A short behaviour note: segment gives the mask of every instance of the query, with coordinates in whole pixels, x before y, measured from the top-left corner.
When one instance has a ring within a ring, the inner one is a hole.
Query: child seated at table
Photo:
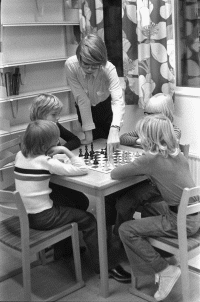
[[[117,212],[115,225],[114,229],[114,233],[118,236],[118,229],[120,224],[128,220],[132,219],[135,212],[138,207],[148,201],[158,202],[162,200],[159,190],[149,177],[148,179],[135,185],[134,185],[122,194],[120,196],[117,200],[116,204],[116,208]],[[173,123],[174,115],[174,104],[172,98],[169,94],[159,93],[150,98],[145,107],[144,112],[145,115],[164,114]],[[136,147],[141,147],[140,140],[136,129],[131,132],[123,134],[120,138],[120,144],[124,145]],[[173,125],[174,130],[178,143],[181,136],[181,131],[177,126]],[[142,216],[146,215],[144,210],[142,210]],[[165,256],[170,256],[167,252]]]
[[[40,120],[48,120],[52,121],[56,123],[60,131],[60,138],[66,142],[63,145],[69,149],[69,150],[73,150],[79,147],[81,143],[79,138],[60,124],[58,121],[59,121],[61,110],[62,112],[63,105],[59,98],[51,94],[45,93],[43,93],[34,98],[30,108],[30,119],[31,121]],[[61,144],[60,141],[59,144]]]
[[[174,103],[172,98],[171,95],[162,93],[158,93],[150,98],[147,102],[144,109],[144,115],[160,114],[161,113],[168,117],[173,124],[174,116]],[[122,134],[120,137],[120,144],[123,145],[137,147],[141,147],[140,140],[139,138],[136,130],[126,133]],[[181,131],[177,126],[173,125],[176,136],[178,141],[180,141],[181,135]]]
[[[63,146],[57,146],[60,133],[59,129],[56,124],[51,121],[43,120],[37,120],[29,124],[26,130],[23,138],[21,151],[17,152],[15,163],[15,169],[14,169],[16,189],[20,194],[25,206],[28,216],[30,228],[41,230],[47,230],[62,226],[72,222],[77,222],[79,231],[82,231],[84,240],[89,250],[91,263],[95,272],[99,274],[99,258],[97,228],[96,218],[90,213],[80,208],[77,204],[83,202],[85,197],[82,193],[71,189],[65,188],[65,196],[59,191],[55,195],[49,186],[50,178],[52,174],[70,176],[84,175],[88,173],[88,168],[85,164],[82,158],[74,155],[70,150]],[[120,282],[131,282],[131,275],[113,261],[109,266],[109,276]],[[68,238],[54,245],[56,252],[65,254],[65,250],[69,249],[69,243]],[[53,156],[60,153],[66,155],[66,164],[60,161]],[[118,259],[113,252],[110,258]]]
[[[159,283],[158,289],[154,296],[157,301],[161,301],[167,297],[179,277],[181,273],[180,268],[169,264],[151,245],[148,240],[148,236],[152,236],[157,237],[164,236],[177,238],[177,214],[179,205],[183,190],[186,187],[190,188],[196,186],[192,178],[186,157],[180,151],[176,136],[172,125],[169,119],[163,115],[149,115],[140,120],[135,127],[141,141],[141,145],[145,152],[143,155],[135,159],[132,163],[116,167],[111,173],[112,179],[122,180],[125,178],[137,175],[146,175],[151,178],[160,192],[160,196],[163,201],[158,203],[150,203],[145,206],[149,209],[149,217],[125,222],[119,227],[119,234],[122,241],[130,263],[134,276],[154,274],[155,281]],[[188,215],[187,222],[187,235],[190,236],[196,233],[200,226],[200,219],[199,214]],[[191,202],[195,202],[195,197]]]

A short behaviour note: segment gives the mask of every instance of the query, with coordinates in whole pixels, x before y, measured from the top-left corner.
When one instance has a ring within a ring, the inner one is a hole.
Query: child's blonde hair
[[[34,99],[32,104],[30,108],[30,120],[33,121],[40,119],[41,120],[46,119],[46,116],[51,112],[57,113],[59,114],[61,112],[63,105],[61,101],[55,96],[50,94],[41,94],[34,98]]]
[[[59,139],[60,133],[58,126],[53,122],[45,120],[38,120],[32,122],[28,125],[24,135],[23,137],[21,150],[23,155],[26,157],[32,157],[40,155],[46,154],[49,149],[53,146],[53,142],[54,142]]]
[[[174,104],[171,95],[162,93],[158,93],[150,98],[148,102],[147,102],[143,111],[149,114],[163,114],[169,118],[171,122],[173,122],[174,116]]]
[[[81,41],[78,46],[76,50],[76,54],[79,62],[81,63],[81,59],[87,63],[92,64],[98,64],[104,66],[106,65],[108,59],[107,56],[107,50],[104,41],[98,35],[92,34],[87,34]]]
[[[136,124],[136,130],[141,140],[141,144],[144,150],[149,152],[153,154],[160,154],[164,156],[164,157],[168,157],[168,155],[175,156],[179,153],[179,148],[177,140],[172,123],[166,116],[162,114],[156,115],[150,115],[146,116],[142,119]]]

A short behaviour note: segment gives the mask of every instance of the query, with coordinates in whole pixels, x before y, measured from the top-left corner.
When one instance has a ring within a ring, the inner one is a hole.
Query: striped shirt
[[[137,147],[140,145],[137,145],[136,140],[139,138],[137,133],[136,130],[133,130],[133,131],[126,133],[122,134],[120,137],[120,144],[123,145],[135,147]],[[178,141],[180,141],[181,135],[181,131],[177,126],[173,125],[175,134],[177,138]]]
[[[73,57],[68,58],[65,64],[66,73],[68,81],[76,102],[78,104],[81,115],[82,123],[82,127],[83,131],[88,131],[96,128],[95,127],[92,116],[91,106],[95,106],[99,103],[105,101],[111,94],[111,104],[113,113],[113,117],[112,124],[116,125],[121,127],[123,123],[123,117],[125,110],[125,104],[123,95],[122,90],[115,66],[110,62],[108,61],[105,67],[101,67],[95,71],[93,75],[86,75],[80,66],[78,60],[76,56],[71,56]]]
[[[36,157],[28,158],[24,157],[21,151],[19,151],[16,156],[14,173],[15,179],[16,189],[20,194],[25,206],[27,212],[32,214],[39,213],[52,207],[53,203],[49,196],[52,190],[49,187],[49,182],[52,174],[71,176],[79,175],[83,175],[88,173],[88,169],[84,162],[82,158],[75,156],[70,160],[66,163],[62,163],[57,159],[49,157],[50,156],[40,155]]]

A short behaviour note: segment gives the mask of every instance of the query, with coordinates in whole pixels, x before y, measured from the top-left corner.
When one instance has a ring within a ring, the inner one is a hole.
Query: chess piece
[[[85,149],[85,151],[84,158],[88,158],[89,157],[88,146],[86,144]]]
[[[93,163],[94,165],[98,165],[99,163],[97,157],[97,155],[95,155],[94,162]]]
[[[83,157],[82,149],[80,147],[79,152],[79,157]]]
[[[93,147],[93,143],[91,143],[91,151],[89,152],[91,160],[92,158],[93,160],[94,152],[95,154]]]

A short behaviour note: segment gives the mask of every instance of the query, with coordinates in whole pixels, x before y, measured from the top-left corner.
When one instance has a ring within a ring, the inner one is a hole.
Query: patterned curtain
[[[174,67],[174,46],[173,37],[172,14],[172,5],[171,0],[123,0],[122,14],[123,34],[123,53],[124,75],[126,83],[126,104],[139,104],[139,106],[143,108],[149,98],[153,95],[160,92],[173,94],[175,86]]]
[[[178,30],[179,43],[178,75],[178,85],[188,87],[200,87],[200,57],[199,53],[200,45],[199,37],[200,31],[200,24],[198,18],[200,14],[198,8],[198,0],[179,0],[178,11],[177,13],[179,18],[179,26]]]
[[[126,84],[125,99],[127,104],[138,104],[142,109],[147,101],[152,95],[161,92],[169,93],[173,96],[175,83],[174,70],[174,49],[172,19],[172,5],[171,0],[122,0],[122,35],[123,61],[124,79]],[[104,39],[103,4],[102,0],[82,0],[82,6],[80,11],[81,29],[82,33],[95,32]]]
[[[80,11],[80,24],[81,32],[83,36],[90,33],[93,33],[98,34],[104,41],[104,31],[103,12],[103,5],[102,0],[82,0],[82,5]]]

